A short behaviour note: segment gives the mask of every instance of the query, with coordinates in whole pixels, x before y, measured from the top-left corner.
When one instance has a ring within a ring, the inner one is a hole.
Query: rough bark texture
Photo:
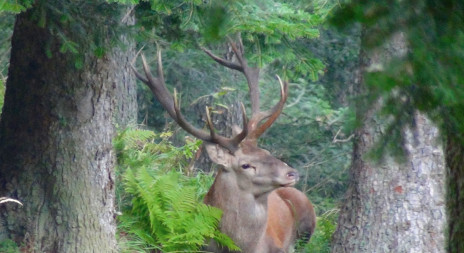
[[[88,53],[84,57],[82,70],[74,67],[75,57],[59,53],[60,44],[47,28],[40,28],[31,18],[31,11],[18,15],[12,41],[12,49],[5,101],[0,127],[0,196],[6,196],[21,200],[23,207],[11,203],[0,206],[0,239],[10,238],[16,241],[22,248],[23,252],[116,252],[115,230],[114,183],[114,171],[115,159],[112,147],[112,139],[115,133],[113,121],[117,115],[125,115],[117,120],[122,124],[130,119],[127,112],[114,113],[134,106],[126,106],[116,99],[118,92],[125,91],[129,101],[135,101],[134,81],[128,75],[128,62],[131,58],[132,50],[123,52],[116,50],[100,58]],[[93,24],[96,29],[106,21],[102,18],[102,24]],[[46,44],[49,48],[50,55],[46,56]]]
[[[136,80],[131,70],[131,64],[136,56],[135,51],[135,41],[130,37],[125,34],[119,35],[119,43],[121,43],[122,48],[116,47],[111,51],[111,66],[115,70],[109,73],[114,81],[115,79],[115,96],[114,100],[116,104],[116,107],[114,112],[113,119],[117,129],[122,129],[137,124],[137,114],[138,110],[137,103],[137,97]],[[135,24],[135,16],[132,9],[129,8],[125,13],[121,23],[124,25],[131,26]]]
[[[337,229],[334,235],[332,252],[398,252],[444,252],[444,234],[446,221],[444,187],[445,176],[443,150],[439,142],[439,133],[437,128],[424,116],[418,113],[411,115],[415,120],[417,127],[413,129],[404,129],[406,157],[407,161],[402,164],[396,163],[394,159],[389,157],[377,164],[366,159],[365,155],[379,138],[383,131],[383,122],[379,122],[373,115],[375,107],[363,121],[363,126],[357,131],[353,155],[353,163],[350,173],[350,183],[348,192],[341,208]],[[376,52],[372,52],[362,56],[362,70],[377,68],[393,55],[401,55],[405,53],[406,49],[402,35],[398,33],[385,47]]]
[[[422,115],[416,115],[417,129],[406,131],[407,139],[408,161],[402,166],[389,159],[378,166],[362,158],[380,135],[381,126],[370,120],[370,126],[361,129],[358,133],[354,151],[353,166],[351,170],[351,182],[348,193],[340,212],[339,225],[334,236],[333,252],[444,252],[444,235],[446,219],[444,195],[444,164],[442,148],[436,142],[439,137],[438,129]]]

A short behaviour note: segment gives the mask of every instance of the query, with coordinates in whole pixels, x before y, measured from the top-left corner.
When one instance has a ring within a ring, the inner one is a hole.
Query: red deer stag
[[[223,210],[223,215],[220,224],[220,230],[232,238],[241,249],[246,253],[290,252],[296,239],[301,238],[308,240],[314,231],[316,218],[312,204],[303,193],[292,187],[297,181],[299,176],[297,171],[273,156],[266,150],[257,147],[257,139],[277,118],[281,112],[288,95],[287,83],[282,81],[278,78],[281,88],[281,99],[272,109],[265,111],[260,111],[258,82],[259,76],[259,68],[253,68],[248,66],[243,53],[243,46],[241,42],[237,45],[231,41],[232,49],[237,58],[237,63],[225,60],[215,55],[207,49],[203,49],[213,60],[226,67],[242,72],[247,80],[251,99],[252,115],[249,122],[242,104],[242,111],[244,128],[230,139],[216,134],[207,108],[207,121],[209,132],[195,127],[186,121],[180,110],[175,91],[173,97],[165,86],[160,49],[158,52],[158,76],[154,77],[151,73],[144,57],[142,57],[145,75],[141,75],[134,69],[136,76],[148,86],[168,113],[184,130],[205,142],[207,152],[213,162],[221,165],[214,182],[206,196],[203,202]],[[215,252],[230,252],[226,249],[219,247],[213,242],[208,245],[207,250]]]

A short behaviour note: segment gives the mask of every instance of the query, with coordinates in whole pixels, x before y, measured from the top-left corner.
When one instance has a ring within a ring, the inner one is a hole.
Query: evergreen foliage
[[[323,20],[317,15],[300,8],[299,2],[289,3],[274,0],[258,1],[183,1],[177,0],[175,1],[162,1],[140,2],[136,9],[138,35],[138,40],[145,44],[149,41],[155,41],[159,44],[181,52],[187,49],[197,49],[201,46],[227,42],[227,36],[234,36],[240,34],[246,48],[247,57],[252,65],[264,66],[271,63],[283,69],[288,76],[296,77],[307,76],[314,80],[320,75],[323,67],[322,63],[313,57],[310,51],[306,50],[302,47],[297,47],[292,42],[301,39],[310,39],[320,36],[317,27]]]
[[[31,7],[34,2],[34,0],[19,0],[21,1],[15,0],[5,0],[1,2],[0,3],[0,13],[4,12],[17,14],[18,13],[25,11],[26,9]]]
[[[461,69],[464,63],[464,3],[458,0],[442,1],[428,1],[418,0],[414,1],[395,1],[387,4],[370,1],[352,1],[348,4],[344,4],[337,12],[332,15],[331,22],[340,28],[359,21],[366,29],[363,45],[364,50],[370,50],[381,46],[387,38],[399,32],[403,32],[409,49],[405,57],[393,59],[390,63],[379,66],[369,70],[365,77],[365,82],[368,89],[362,100],[363,104],[360,108],[368,109],[372,102],[382,98],[382,114],[389,116],[389,125],[385,129],[384,137],[380,142],[376,152],[377,156],[384,154],[387,149],[391,154],[401,155],[402,150],[397,148],[399,143],[403,143],[402,129],[407,125],[414,126],[411,115],[415,109],[423,112],[439,124],[444,135],[452,135],[464,143],[464,123],[461,119],[464,114],[464,73]]]
[[[0,13],[4,12],[9,13],[18,13],[23,12],[34,5],[34,8],[29,9],[33,21],[37,22],[38,26],[46,29],[55,36],[54,40],[50,40],[44,47],[47,56],[52,57],[51,48],[55,40],[59,42],[60,53],[72,55],[74,58],[74,66],[79,69],[83,67],[82,65],[84,60],[85,54],[91,53],[99,57],[103,57],[108,52],[117,45],[122,33],[129,33],[129,30],[123,31],[121,27],[122,8],[116,4],[101,0],[96,2],[84,0],[64,2],[65,1],[57,1],[52,4],[46,1],[33,1],[29,0],[15,1],[8,0],[0,5]],[[103,23],[103,26],[95,27],[95,23]],[[98,22],[104,18],[105,22]]]
[[[223,245],[232,249],[238,249],[230,238],[220,232],[217,227],[222,215],[222,210],[203,204],[201,200],[212,182],[212,176],[199,173],[193,177],[184,176],[183,168],[201,143],[197,141],[188,143],[186,146],[178,148],[171,145],[167,138],[172,134],[166,133],[158,135],[151,131],[138,129],[132,130],[127,129],[115,139],[115,147],[118,153],[118,163],[124,189],[118,186],[119,206],[124,212],[119,218],[120,243],[123,250],[129,252],[134,249],[145,250],[158,250],[164,252],[192,252],[199,251],[203,245],[212,239]]]

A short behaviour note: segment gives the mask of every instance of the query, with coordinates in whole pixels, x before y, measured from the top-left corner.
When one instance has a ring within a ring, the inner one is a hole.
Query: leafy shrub
[[[7,253],[18,253],[20,252],[19,248],[15,242],[9,239],[5,239],[7,240],[0,241],[0,252]]]
[[[120,177],[124,183],[118,187],[119,204],[123,212],[118,221],[121,251],[136,251],[152,250],[166,252],[181,251],[190,252],[199,251],[204,244],[213,239],[219,243],[232,249],[238,249],[231,239],[217,229],[222,214],[221,210],[201,203],[201,199],[213,181],[212,176],[199,173],[193,177],[186,176],[183,172],[188,160],[199,147],[200,142],[189,142],[183,147],[179,148],[172,146],[168,139],[171,133],[165,133],[158,135],[153,132],[145,130],[126,130],[116,138],[115,142],[118,158]]]

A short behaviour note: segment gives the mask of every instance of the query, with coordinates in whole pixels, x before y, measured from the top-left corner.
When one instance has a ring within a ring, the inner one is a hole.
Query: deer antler
[[[243,127],[243,131],[231,138],[227,138],[216,134],[210,117],[208,108],[206,108],[207,118],[207,124],[210,130],[209,133],[192,125],[186,121],[181,112],[176,91],[174,91],[174,99],[168,90],[165,83],[162,65],[161,50],[158,49],[157,55],[158,63],[158,76],[154,77],[151,73],[148,65],[144,56],[142,54],[142,60],[145,76],[141,74],[132,66],[132,68],[137,78],[144,82],[149,87],[160,103],[174,120],[185,130],[197,138],[207,142],[218,144],[227,149],[232,153],[236,151],[241,141],[246,138],[248,131],[247,127]],[[244,126],[246,126],[248,121],[243,103],[241,107]]]
[[[259,73],[260,69],[258,68],[249,67],[244,56],[242,40],[239,40],[239,49],[235,43],[231,41],[229,42],[237,58],[238,63],[232,62],[219,57],[207,49],[203,48],[201,49],[218,63],[228,68],[242,72],[247,80],[252,109],[252,116],[247,125],[248,131],[248,135],[245,139],[255,142],[264,132],[267,129],[271,126],[281,113],[288,96],[288,86],[287,82],[282,82],[281,78],[277,76],[281,89],[281,99],[272,109],[265,111],[260,111],[259,84]],[[265,119],[267,119],[263,124],[258,124]]]
[[[238,63],[232,62],[219,57],[214,54],[206,48],[201,48],[214,60],[225,67],[242,72],[247,80],[252,109],[252,116],[249,122],[243,104],[241,105],[244,128],[241,132],[230,139],[216,134],[211,120],[208,108],[206,108],[208,129],[210,129],[209,133],[201,129],[195,127],[186,121],[181,112],[176,91],[174,91],[174,98],[170,93],[166,87],[164,78],[161,55],[161,51],[158,47],[157,55],[158,65],[158,73],[157,78],[153,76],[144,56],[142,54],[142,60],[145,76],[141,74],[132,66],[133,70],[137,77],[149,87],[160,103],[166,110],[171,117],[185,130],[197,138],[207,142],[218,144],[228,149],[232,153],[236,151],[239,145],[245,138],[250,141],[256,143],[257,139],[271,126],[281,113],[288,96],[288,84],[284,82],[277,76],[280,85],[281,95],[280,101],[271,109],[264,111],[260,111],[259,84],[259,75],[260,69],[255,67],[249,67],[244,56],[242,40],[239,40],[239,49],[234,42],[230,40],[231,47],[237,58]],[[264,123],[260,122],[267,119]]]

